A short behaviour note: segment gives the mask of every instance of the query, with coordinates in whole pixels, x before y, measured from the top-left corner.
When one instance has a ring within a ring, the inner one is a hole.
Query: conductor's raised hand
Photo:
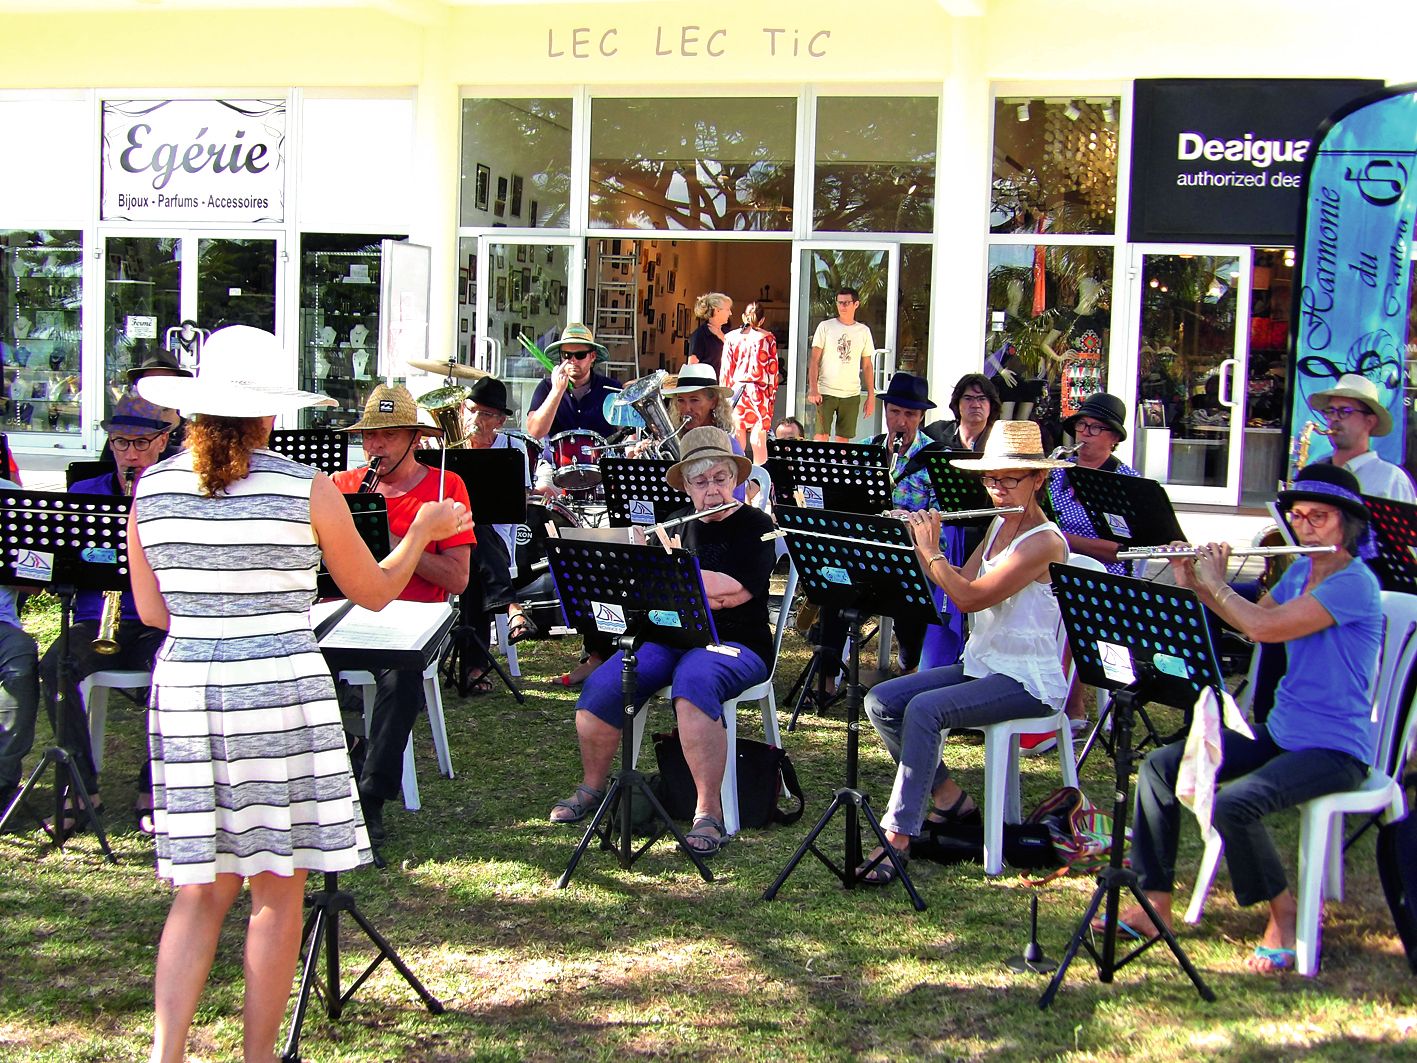
[[[411,531],[415,529],[430,540],[446,539],[470,530],[473,524],[470,512],[461,502],[452,500],[424,504],[418,511],[411,526]]]

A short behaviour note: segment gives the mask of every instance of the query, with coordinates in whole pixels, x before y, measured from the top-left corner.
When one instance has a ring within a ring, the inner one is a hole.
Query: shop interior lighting
[[[1075,101],[1069,100],[1063,109],[1063,114],[1069,121],[1077,121],[1081,115],[1081,111],[1077,106]]]
[[[1029,102],[1025,101],[1018,106],[1017,111],[1017,118],[1020,123],[1028,122],[1030,118]]]

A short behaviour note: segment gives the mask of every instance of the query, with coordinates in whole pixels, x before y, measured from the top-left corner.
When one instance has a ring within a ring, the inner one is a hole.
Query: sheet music
[[[445,602],[429,603],[394,601],[378,612],[355,606],[321,642],[320,647],[332,649],[420,650],[434,637],[445,620],[452,615],[452,607]],[[312,609],[312,622],[316,624],[344,603],[336,601],[316,604]]]

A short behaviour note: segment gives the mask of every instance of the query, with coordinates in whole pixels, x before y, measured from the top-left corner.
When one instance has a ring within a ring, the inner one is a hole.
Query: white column
[[[413,182],[407,193],[410,201],[410,241],[431,247],[429,330],[429,358],[441,360],[456,348],[456,313],[458,194],[460,159],[459,88],[455,79],[450,48],[453,36],[436,23],[424,32],[422,76],[418,84],[415,117]],[[393,367],[396,376],[407,367]]]

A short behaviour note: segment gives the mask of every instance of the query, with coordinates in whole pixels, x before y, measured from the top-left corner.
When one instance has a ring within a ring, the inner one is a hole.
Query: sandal
[[[605,790],[588,787],[582,784],[578,786],[572,797],[555,803],[549,818],[552,823],[561,824],[573,824],[584,820],[604,800]],[[571,814],[566,817],[559,817],[555,814],[558,809],[565,809]]]
[[[685,836],[691,850],[698,856],[705,857],[718,853],[727,841],[726,827],[721,820],[709,815],[699,815],[694,818],[691,829]],[[718,833],[709,833],[710,829]]]
[[[898,876],[895,865],[883,850],[879,850],[857,869],[856,880],[862,884],[872,886],[886,886],[895,881]],[[910,850],[895,849],[895,853],[902,866],[910,861]]]
[[[493,693],[496,688],[492,675],[492,669],[487,669],[468,682],[466,693],[464,696],[471,697],[481,696]]]
[[[67,835],[88,830],[90,822],[83,812],[82,804],[71,797],[65,801],[65,811],[62,822],[62,833]],[[103,801],[93,794],[90,798],[96,818],[102,816],[104,809]],[[44,819],[43,824],[46,831],[52,835],[56,833],[56,825],[52,819]]]
[[[519,611],[510,616],[508,621],[507,638],[509,645],[513,645],[521,641],[537,637],[540,631],[534,620],[525,612]]]
[[[140,794],[135,803],[133,812],[137,829],[140,833],[151,836],[156,833],[154,805],[152,794]]]
[[[1297,958],[1295,948],[1276,948],[1259,945],[1254,948],[1251,960],[1247,965],[1248,969],[1257,974],[1276,974],[1292,971],[1295,967]]]
[[[926,830],[939,830],[962,826],[979,827],[983,825],[982,812],[977,804],[968,810],[962,810],[961,806],[970,798],[967,792],[961,791],[960,795],[954,803],[946,809],[933,805],[927,814],[925,824]]]

